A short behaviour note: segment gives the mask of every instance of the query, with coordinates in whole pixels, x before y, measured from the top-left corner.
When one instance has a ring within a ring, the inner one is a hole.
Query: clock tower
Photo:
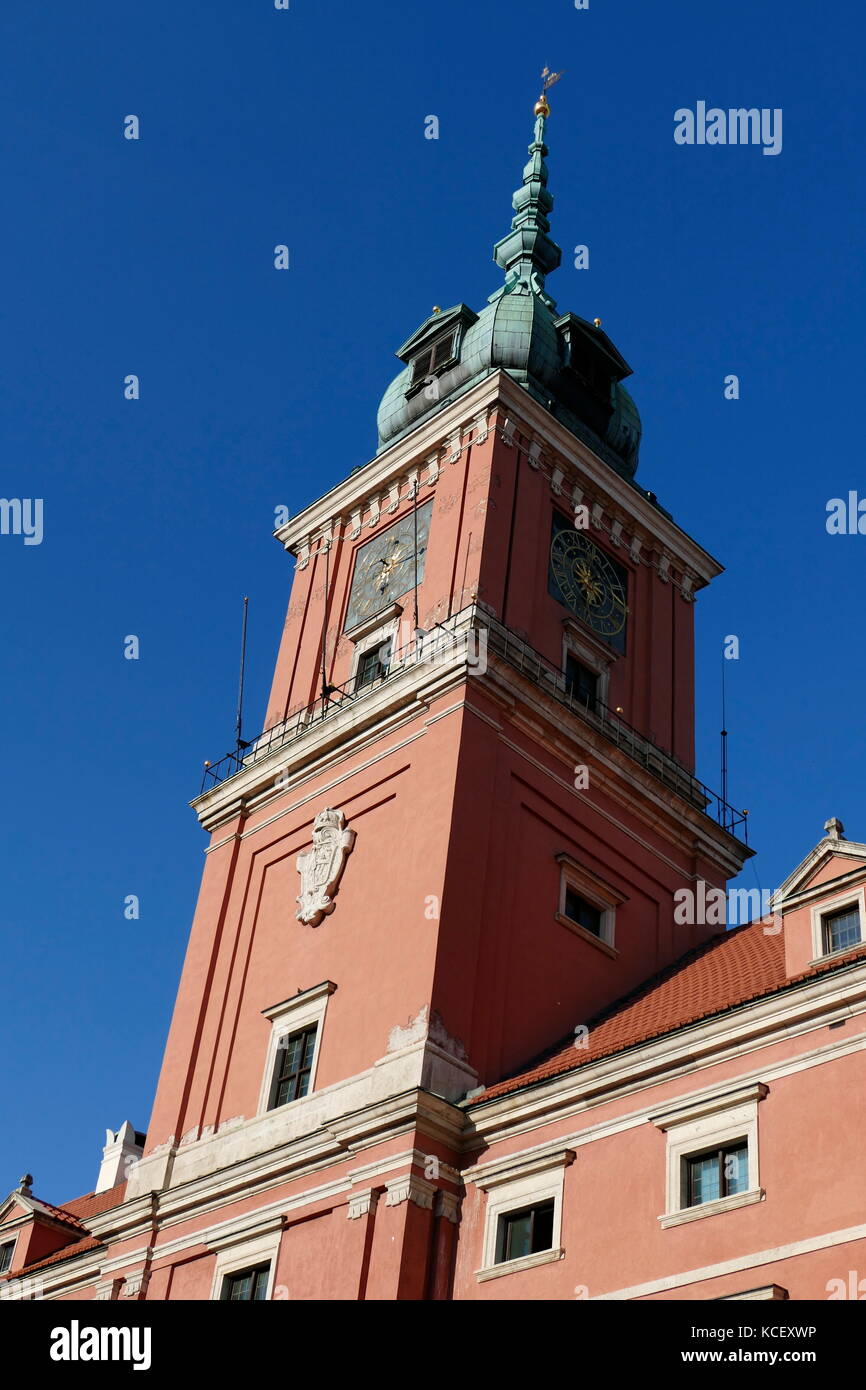
[[[377,454],[279,529],[276,536],[296,566],[263,733],[241,752],[209,767],[195,810],[212,839],[143,1159],[130,1180],[129,1196],[209,1181],[231,1161],[258,1173],[264,1153],[301,1153],[315,1166],[349,1164],[358,1217],[377,1174],[405,1148],[457,1166],[447,1107],[479,1086],[494,1083],[558,1040],[581,1032],[597,1013],[715,931],[715,925],[676,922],[674,894],[699,880],[721,888],[745,860],[744,820],[699,782],[694,770],[693,627],[696,597],[721,568],[636,478],[642,426],[625,381],[631,370],[600,324],[558,309],[546,286],[562,255],[550,234],[546,132],[550,106],[542,96],[510,228],[493,250],[501,281],[479,312],[462,303],[433,311],[396,351],[401,367],[380,401]],[[366,1264],[380,1297],[423,1297],[428,1183],[415,1166],[412,1212],[397,1219],[403,1187],[388,1185],[390,1215],[376,1238],[399,1240],[398,1263]]]

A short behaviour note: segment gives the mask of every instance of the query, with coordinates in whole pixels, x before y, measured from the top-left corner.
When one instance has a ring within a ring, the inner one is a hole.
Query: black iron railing
[[[413,633],[403,647],[390,650],[390,666],[359,686],[355,681],[331,687],[313,703],[298,708],[252,743],[228,754],[217,763],[205,765],[202,793],[306,736],[310,731],[388,683],[394,682],[414,665],[430,662],[463,644],[472,644],[471,666],[482,676],[492,653],[609,741],[662,783],[719,824],[724,830],[748,843],[748,814],[731,806],[672,755],[636,729],[597,698],[581,699],[567,686],[564,673],[522,639],[490,615],[472,605],[416,640]]]

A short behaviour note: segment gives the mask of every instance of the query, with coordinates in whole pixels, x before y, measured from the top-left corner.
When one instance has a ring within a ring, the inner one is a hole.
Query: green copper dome
[[[561,263],[561,250],[549,236],[548,214],[554,203],[547,187],[545,129],[548,111],[546,102],[540,101],[523,182],[512,198],[515,212],[510,232],[494,247],[494,259],[505,273],[505,282],[478,315],[463,303],[432,314],[396,352],[405,366],[386,391],[378,411],[379,451],[387,447],[444,404],[450,402],[495,369],[506,371],[568,428],[623,475],[631,479],[637,465],[641,426],[635,403],[620,382],[631,370],[600,326],[571,314],[557,315],[555,302],[545,290],[545,277]]]

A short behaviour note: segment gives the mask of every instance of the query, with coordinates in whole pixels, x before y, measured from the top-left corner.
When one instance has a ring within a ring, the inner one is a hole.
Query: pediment
[[[403,361],[407,361],[441,335],[446,328],[462,325],[465,329],[477,320],[478,315],[465,304],[461,303],[429,316],[411,336],[397,351],[396,356]]]
[[[11,1224],[25,1218],[33,1217],[33,1210],[29,1205],[25,1205],[23,1201],[19,1199],[19,1194],[15,1193],[5,1200],[0,1207],[0,1226]]]
[[[777,906],[795,895],[829,885],[842,878],[846,878],[859,869],[866,870],[866,844],[825,837],[797,867],[778,889],[773,901]]]

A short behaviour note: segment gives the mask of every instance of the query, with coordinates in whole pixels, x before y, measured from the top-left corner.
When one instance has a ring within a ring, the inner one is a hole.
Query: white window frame
[[[582,866],[566,852],[555,855],[560,868],[559,898],[556,920],[575,934],[615,959],[619,954],[615,944],[616,910],[627,900],[625,896]],[[600,936],[598,937],[568,916],[565,911],[567,888],[572,888],[589,904],[601,912]]]
[[[9,1264],[4,1272],[7,1276],[14,1263],[15,1257],[15,1251],[18,1240],[18,1234],[7,1238],[0,1232],[0,1248],[3,1248],[10,1244],[12,1248]]]
[[[686,1102],[649,1118],[650,1122],[667,1135],[666,1172],[666,1209],[658,1219],[662,1228],[680,1225],[763,1200],[765,1195],[759,1183],[758,1106],[770,1089],[763,1083],[756,1083],[690,1103]],[[683,1201],[683,1164],[686,1159],[717,1147],[722,1148],[743,1140],[747,1143],[748,1182],[746,1191],[695,1206],[684,1206]]]
[[[349,688],[354,692],[362,659],[371,650],[382,647],[387,642],[391,642],[391,659],[389,663],[388,674],[397,669],[401,663],[394,651],[394,644],[401,617],[398,615],[381,624],[372,631],[356,639],[352,659],[349,681]]]
[[[215,1262],[211,1291],[211,1301],[221,1301],[226,1277],[268,1263],[269,1269],[265,1302],[272,1299],[282,1228],[277,1229],[244,1242],[229,1245],[218,1252]]]
[[[481,1267],[475,1272],[478,1283],[562,1259],[565,1254],[561,1244],[563,1200],[565,1171],[575,1158],[573,1150],[561,1148],[544,1154],[515,1156],[475,1170],[474,1186],[488,1194],[484,1225]],[[554,1203],[551,1249],[496,1263],[496,1254],[500,1217],[538,1205],[552,1199]],[[471,1178],[472,1170],[464,1176]]]
[[[257,1111],[257,1115],[274,1114],[290,1105],[299,1105],[306,1097],[302,1097],[279,1107],[270,1107],[270,1099],[273,1091],[278,1053],[281,1040],[295,1032],[316,1025],[316,1037],[307,1096],[314,1092],[328,1000],[337,987],[332,981],[325,981],[318,985],[263,1011],[263,1016],[271,1022],[271,1027]]]
[[[566,680],[566,660],[570,654],[598,677],[596,696],[603,705],[608,706],[608,699],[611,669],[617,656],[592,641],[584,631],[578,628],[572,619],[565,619],[562,647],[562,675],[564,687]]]
[[[813,959],[812,963],[842,956],[866,944],[866,885],[853,889],[830,900],[825,900],[811,908],[811,916]],[[846,909],[855,907],[859,913],[860,929],[860,941],[850,946],[831,951],[824,950],[824,919]]]

